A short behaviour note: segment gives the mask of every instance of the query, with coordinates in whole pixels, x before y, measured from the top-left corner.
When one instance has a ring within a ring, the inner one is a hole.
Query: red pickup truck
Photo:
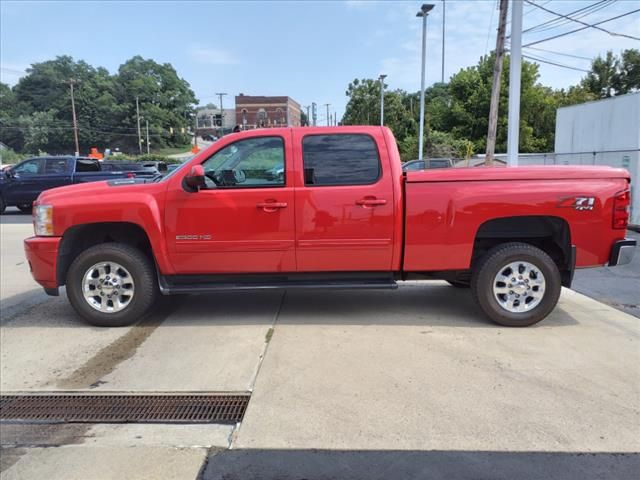
[[[554,309],[563,286],[570,286],[575,268],[629,263],[636,243],[625,238],[630,202],[630,177],[626,170],[601,167],[456,168],[404,173],[393,134],[385,127],[346,127],[261,129],[228,135],[159,181],[116,180],[52,189],[40,194],[33,212],[36,236],[25,240],[26,253],[34,278],[53,296],[65,284],[68,297],[76,311],[92,324],[106,326],[129,325],[149,312],[159,294],[200,293],[230,289],[314,288],[396,288],[399,280],[442,279],[458,287],[469,287],[481,310],[498,324],[522,327],[540,321]]]

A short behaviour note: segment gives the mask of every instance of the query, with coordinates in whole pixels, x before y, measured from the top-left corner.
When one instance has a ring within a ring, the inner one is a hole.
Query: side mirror
[[[205,173],[203,165],[194,165],[191,169],[188,175],[184,176],[184,181],[187,187],[192,191],[197,191],[201,188],[206,187],[205,178]]]

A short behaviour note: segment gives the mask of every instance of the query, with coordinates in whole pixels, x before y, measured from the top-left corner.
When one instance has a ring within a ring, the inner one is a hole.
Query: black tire
[[[21,212],[26,213],[31,213],[32,211],[32,204],[21,204],[17,205],[17,207]]]
[[[127,326],[140,320],[150,313],[157,299],[158,291],[155,268],[151,260],[141,251],[129,245],[118,243],[107,243],[94,246],[82,252],[73,262],[68,271],[66,279],[66,290],[69,301],[78,314],[91,324],[97,326],[112,327]],[[84,298],[82,284],[85,273],[94,265],[103,261],[111,261],[119,264],[130,272],[135,286],[135,290],[129,304],[120,311],[108,313],[97,310],[90,305]]]
[[[499,245],[490,250],[479,262],[472,272],[471,288],[474,299],[489,318],[500,325],[514,327],[523,327],[532,325],[542,320],[556,307],[561,291],[561,275],[556,265],[548,254],[536,247],[525,243],[514,243]],[[493,288],[493,283],[496,276],[508,263],[522,261],[532,264],[544,275],[545,283],[545,290],[539,304],[528,311],[522,312],[512,312],[502,307],[494,295]]]
[[[470,283],[459,281],[457,281],[447,280],[447,284],[448,283],[452,286],[458,288],[470,288]]]
[[[0,195],[0,214],[3,214],[6,208],[6,205],[4,200]]]

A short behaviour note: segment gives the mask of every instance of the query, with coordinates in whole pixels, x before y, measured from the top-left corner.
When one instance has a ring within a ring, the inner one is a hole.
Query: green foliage
[[[425,155],[464,158],[474,151],[485,151],[495,55],[480,57],[477,65],[462,69],[450,79],[449,83],[437,83],[425,90]],[[552,151],[554,146],[556,108],[593,100],[603,96],[624,93],[640,89],[640,51],[631,49],[624,51],[618,60],[609,52],[606,58],[594,60],[590,74],[578,85],[566,89],[555,90],[539,83],[538,64],[523,61],[521,79],[520,152]],[[395,134],[402,160],[417,159],[420,94],[397,90],[385,93],[385,123]],[[380,98],[380,82],[373,79],[355,79],[347,88],[346,94],[349,98],[344,117],[344,124],[379,124]],[[509,77],[509,59],[507,55],[502,72],[500,98],[498,110],[497,151],[506,151]]]
[[[186,131],[191,124],[193,106],[197,101],[187,82],[179,77],[171,64],[162,64],[137,56],[124,63],[113,76],[103,67],[95,68],[83,61],[74,61],[70,56],[61,56],[53,60],[33,64],[26,74],[12,89],[0,83],[0,140],[18,151],[43,148],[52,153],[69,153],[75,151],[69,81],[74,81],[74,92],[80,149],[86,153],[91,147],[119,149],[127,153],[139,151],[135,99],[139,97],[143,143],[146,139],[145,122],[149,121],[150,144],[155,149],[171,146],[180,146],[190,142]]]
[[[167,164],[182,163],[180,159],[169,157],[164,155],[154,154],[145,154],[141,155],[113,155],[104,160],[110,161],[137,162],[155,162],[153,161],[163,162]]]
[[[28,157],[28,154],[21,154],[17,153],[9,148],[4,149],[0,149],[0,164],[4,165],[9,164],[14,164],[19,162]]]
[[[612,51],[608,51],[604,58],[600,56],[593,60],[591,66],[591,70],[581,82],[581,86],[587,91],[597,98],[605,98],[617,95],[633,92],[640,90],[640,50],[634,49],[623,50],[620,56],[616,56]]]

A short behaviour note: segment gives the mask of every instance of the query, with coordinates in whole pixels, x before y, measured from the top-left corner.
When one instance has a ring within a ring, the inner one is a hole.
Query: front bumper
[[[632,260],[637,243],[635,239],[629,239],[625,238],[624,240],[619,240],[615,242],[611,251],[609,262],[609,266],[615,266],[627,264],[631,262]]]
[[[36,237],[27,238],[24,242],[25,253],[33,277],[45,290],[47,294],[53,295],[57,295],[58,288],[57,275],[57,264],[59,245],[62,237]]]

